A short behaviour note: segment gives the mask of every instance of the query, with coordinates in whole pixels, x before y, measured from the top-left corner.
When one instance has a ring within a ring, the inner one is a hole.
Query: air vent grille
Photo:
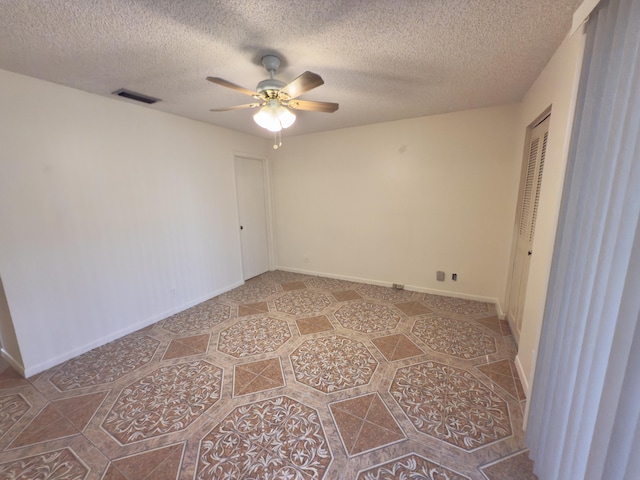
[[[112,94],[147,104],[153,104],[161,100],[160,99],[128,90],[123,88],[113,91]]]

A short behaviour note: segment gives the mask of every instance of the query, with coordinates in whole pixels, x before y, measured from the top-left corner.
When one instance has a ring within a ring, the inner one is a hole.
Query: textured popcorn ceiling
[[[213,108],[249,103],[252,98],[206,81],[205,76],[218,76],[251,89],[268,76],[259,61],[267,52],[279,55],[284,62],[276,76],[287,83],[307,69],[321,75],[326,84],[303,95],[301,99],[337,102],[341,108],[335,113],[298,112],[298,120],[285,134],[293,135],[508,103],[520,100],[567,34],[572,14],[582,0],[266,0],[0,0],[0,68],[106,96],[122,87],[164,100],[147,107],[254,134],[269,136],[250,119],[254,111],[208,112]]]

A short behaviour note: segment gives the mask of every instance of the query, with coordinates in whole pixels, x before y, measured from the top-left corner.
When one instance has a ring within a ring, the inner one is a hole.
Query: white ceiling
[[[0,68],[106,96],[121,87],[163,99],[150,108],[253,134],[269,136],[251,120],[252,110],[211,113],[209,109],[252,102],[252,98],[206,81],[205,76],[217,76],[253,90],[268,75],[259,62],[263,54],[277,54],[284,61],[276,77],[288,83],[307,69],[321,75],[326,83],[299,98],[335,102],[341,105],[336,113],[298,112],[298,120],[285,134],[294,135],[515,102],[520,100],[567,34],[572,14],[583,0],[139,0],[0,0]]]

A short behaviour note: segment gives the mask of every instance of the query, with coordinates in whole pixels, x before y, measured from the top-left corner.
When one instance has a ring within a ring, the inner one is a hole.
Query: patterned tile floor
[[[0,362],[0,478],[15,480],[43,479],[56,480],[353,479],[368,480],[415,478],[437,480],[534,479],[521,431],[524,396],[513,362],[516,350],[507,323],[497,318],[492,306],[483,303],[278,271],[266,273],[231,291],[26,380]]]

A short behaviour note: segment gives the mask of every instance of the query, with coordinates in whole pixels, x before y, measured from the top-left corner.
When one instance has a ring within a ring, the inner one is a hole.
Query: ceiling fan
[[[290,127],[294,123],[296,116],[290,109],[331,113],[336,111],[340,106],[336,103],[302,100],[297,100],[298,97],[312,89],[324,84],[323,79],[317,74],[307,71],[302,74],[288,84],[274,78],[274,74],[280,65],[280,59],[274,55],[267,55],[262,58],[262,64],[269,73],[271,77],[260,82],[255,91],[243,87],[218,77],[207,77],[208,81],[237,91],[254,98],[256,102],[224,108],[211,109],[212,112],[218,112],[245,109],[259,108],[258,112],[254,115],[254,119],[258,125],[272,132],[279,132],[284,128]]]

